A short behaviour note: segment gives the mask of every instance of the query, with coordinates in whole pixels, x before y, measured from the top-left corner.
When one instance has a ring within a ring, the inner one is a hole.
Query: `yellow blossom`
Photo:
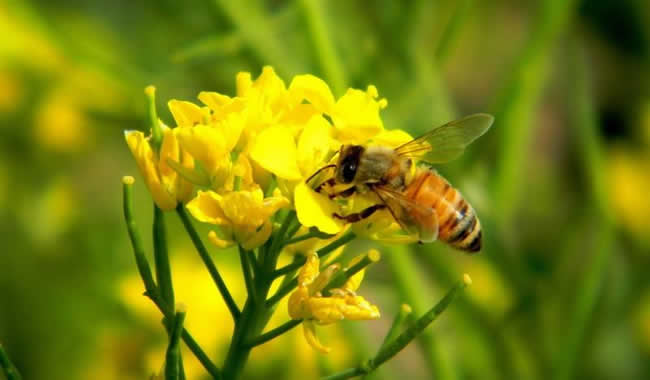
[[[215,232],[210,234],[210,240],[219,247],[226,247],[236,242],[246,249],[251,250],[263,244],[271,234],[272,228],[270,218],[276,211],[289,205],[289,201],[277,192],[271,197],[265,198],[261,189],[228,192],[222,195],[212,191],[199,191],[196,197],[187,204],[188,211],[199,221],[214,224],[221,227],[223,237],[219,238]]]
[[[329,283],[333,276],[341,267],[337,264],[329,265],[321,273],[320,268],[320,261],[316,253],[311,253],[308,257],[298,276],[298,287],[290,296],[288,305],[289,315],[294,319],[304,319],[303,327],[306,340],[314,348],[323,353],[328,353],[329,349],[321,344],[315,335],[315,323],[323,325],[337,322],[345,319],[352,320],[363,320],[378,319],[380,315],[378,308],[360,296],[356,295],[355,291],[359,286],[363,277],[363,270],[351,277],[341,288],[330,290],[331,295],[326,296],[321,293]]]
[[[194,165],[194,159],[185,152],[181,150],[175,132],[160,122],[163,133],[162,145],[159,152],[155,152],[151,144],[151,136],[147,137],[141,131],[125,131],[125,137],[126,141],[135,159],[156,204],[163,210],[171,210],[175,208],[178,201],[185,202],[191,197],[192,185],[177,174],[177,172],[169,166],[169,161],[179,162],[185,168],[192,169]]]

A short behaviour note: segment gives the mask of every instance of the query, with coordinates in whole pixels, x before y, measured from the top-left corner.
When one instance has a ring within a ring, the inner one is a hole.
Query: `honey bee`
[[[336,164],[328,165],[320,169],[309,178],[308,182],[324,169],[335,168],[334,176],[316,187],[315,191],[322,192],[328,184],[330,189],[345,189],[329,194],[330,198],[348,197],[357,193],[374,193],[380,201],[358,212],[346,215],[333,214],[338,218],[350,223],[354,223],[369,217],[378,210],[387,209],[396,221],[406,232],[415,234],[421,243],[431,242],[439,239],[455,248],[471,253],[480,251],[482,244],[481,225],[473,208],[450,183],[428,165],[415,165],[414,160],[428,164],[447,162],[461,155],[467,145],[486,132],[495,119],[489,114],[475,114],[448,123],[433,129],[427,133],[395,148],[384,146],[343,145],[338,152],[339,156]]]

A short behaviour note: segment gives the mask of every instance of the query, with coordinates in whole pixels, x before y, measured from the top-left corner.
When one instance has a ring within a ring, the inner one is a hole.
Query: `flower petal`
[[[310,227],[316,227],[320,231],[329,234],[335,234],[341,230],[343,222],[333,217],[334,213],[338,212],[337,204],[324,195],[317,193],[303,182],[296,186],[294,196],[294,201],[298,219],[303,226]]]
[[[303,324],[304,336],[310,346],[320,352],[324,354],[328,354],[332,349],[321,344],[315,333],[315,328],[314,324],[310,321],[304,321]]]
[[[272,126],[262,131],[256,138],[250,153],[251,158],[257,162],[260,166],[281,178],[289,180],[298,180],[302,177],[299,169],[297,165],[297,150],[295,141],[292,135],[288,129],[282,126]]]
[[[305,75],[298,75],[294,77],[289,87],[290,96],[298,105],[304,98],[321,112],[330,114],[334,106],[334,98],[328,85],[321,79],[312,75],[307,74]]]
[[[226,148],[223,134],[218,129],[205,125],[198,125],[191,128],[181,128],[176,131],[180,143],[183,149],[203,164],[204,168],[212,175],[214,170],[219,166],[220,161],[224,159],[230,152]]]
[[[222,197],[218,194],[212,191],[198,191],[197,196],[188,203],[187,206],[188,211],[199,221],[219,225],[228,225],[229,222],[221,208],[221,203]]]
[[[209,115],[206,110],[193,103],[186,101],[181,101],[173,99],[168,102],[168,106],[176,122],[177,126],[184,127],[203,123]]]
[[[330,150],[330,134],[331,128],[329,124],[322,116],[318,115],[311,118],[302,132],[298,141],[297,152],[297,162],[302,173],[305,177],[310,175],[325,164],[325,160]]]
[[[345,95],[338,100],[334,107],[332,118],[337,129],[338,133],[337,138],[343,143],[364,143],[381,132],[383,129],[383,123],[379,115],[380,109],[385,108],[386,104],[385,99],[377,101],[377,89],[373,86],[369,86],[366,92],[356,89],[348,89]]]
[[[174,193],[170,193],[169,189],[162,184],[158,169],[158,162],[148,140],[141,131],[125,131],[125,137],[126,141],[135,159],[139,169],[155,202],[164,211],[172,210],[176,207],[177,201]]]
[[[404,131],[399,129],[394,130],[385,130],[380,133],[372,138],[371,144],[381,145],[390,147],[394,148],[399,146],[412,140],[413,138],[411,135]]]

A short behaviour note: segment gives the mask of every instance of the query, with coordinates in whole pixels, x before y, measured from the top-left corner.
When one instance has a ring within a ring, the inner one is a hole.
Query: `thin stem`
[[[183,205],[179,204],[176,210],[198,253],[216,285],[230,312],[234,320],[238,319],[241,313],[227,287],[216,266],[212,260],[208,252],[193,225]]]
[[[164,212],[154,203],[153,237],[154,245],[154,260],[157,283],[162,297],[168,305],[172,306],[172,313],[175,303],[170,264],[167,245],[166,232],[166,228],[164,218]]]
[[[407,318],[412,312],[412,308],[406,304],[402,304],[397,314],[394,319],[390,328],[383,340],[378,352],[384,349],[388,344],[392,343],[396,336],[398,336],[399,332]]]
[[[3,370],[7,380],[21,380],[22,377],[17,369],[10,360],[8,355],[0,343],[0,366]]]
[[[321,258],[332,252],[338,248],[348,243],[356,237],[355,233],[349,232],[340,238],[317,251],[317,253]],[[273,296],[266,301],[265,305],[267,308],[271,307],[294,289],[297,285],[297,278],[294,277],[291,281],[288,281],[285,285],[280,287]],[[304,265],[306,259],[304,258],[297,259],[295,262],[277,270],[272,273],[289,273],[298,269]]]
[[[159,151],[162,144],[163,137],[161,128],[158,119],[156,110],[155,97],[155,92],[156,90],[154,86],[147,86],[145,89],[145,94],[147,98],[148,105],[148,109],[149,123],[151,128],[152,140],[152,145],[155,152]]]
[[[244,346],[248,348],[252,348],[256,346],[261,345],[281,335],[297,326],[302,322],[302,318],[297,320],[291,320],[263,334],[256,337],[248,342],[244,343]]]
[[[136,259],[138,270],[146,289],[145,295],[152,300],[168,321],[173,315],[171,310],[161,298],[159,291],[153,279],[149,264],[145,256],[141,237],[137,230],[135,221],[132,210],[132,186],[134,182],[133,177],[123,177],[123,204],[124,214],[130,238]],[[184,342],[211,376],[215,379],[221,379],[220,371],[211,361],[187,330],[183,329],[182,336]]]
[[[464,279],[451,288],[443,298],[434,306],[397,337],[387,343],[377,354],[374,358],[355,368],[351,368],[336,374],[320,379],[322,380],[345,379],[367,374],[375,370],[381,365],[399,353],[411,342],[419,335],[444,311],[466,286],[471,285],[471,280],[468,275],[464,275]]]
[[[327,255],[342,246],[355,239],[356,235],[352,232],[348,232],[340,238],[326,246],[317,251],[319,258],[325,257]],[[304,257],[292,263],[280,268],[273,272],[274,277],[278,277],[284,274],[298,269],[303,266],[305,262],[305,258]]]
[[[238,246],[241,265],[246,287],[247,293],[251,299],[253,303],[256,302],[256,289],[254,281],[251,270],[251,264],[249,261],[249,256],[247,251],[240,246]]]
[[[219,370],[216,366],[198,344],[187,330],[184,327],[182,333],[182,338],[186,345],[199,361],[210,375],[215,379],[221,379],[221,374]]]
[[[145,255],[142,240],[138,231],[136,223],[133,214],[132,188],[134,181],[133,177],[128,176],[123,178],[123,212],[128,232],[136,261],[137,268],[145,286],[146,293],[150,293],[156,291],[156,285],[147,259]]]
[[[428,299],[421,291],[421,285],[422,279],[418,277],[418,269],[410,251],[407,247],[400,246],[394,248],[390,255],[385,255],[389,261],[389,265],[393,273],[394,281],[402,300],[412,306],[415,315],[422,313],[426,310]],[[418,338],[418,343],[427,358],[427,363],[432,373],[436,379],[445,380],[449,380],[454,378],[453,366],[446,356],[446,352],[440,348],[439,340],[432,330],[428,330]]]
[[[287,295],[297,286],[298,282],[297,278],[295,277],[284,286],[277,290],[275,294],[270,298],[266,300],[265,306],[268,308],[272,307],[274,304],[278,302]]]
[[[269,249],[266,253],[265,261],[266,267],[268,271],[272,271],[275,267],[277,258],[281,250],[282,244],[285,238],[287,231],[296,218],[296,214],[295,211],[290,211],[285,218],[280,228],[277,232],[273,234],[273,239]]]
[[[440,315],[458,295],[463,289],[472,282],[466,274],[464,280],[458,283],[433,307],[396,338],[385,346],[370,363],[370,367],[374,369],[382,364],[397,354],[405,347]]]
[[[290,239],[284,242],[284,246],[286,246],[300,242],[311,238],[315,238],[320,236],[321,235],[319,232],[315,231],[310,231],[306,233]]]
[[[339,380],[348,379],[350,378],[367,374],[361,367],[357,367],[355,368],[350,368],[335,374],[320,378],[322,379],[320,380]]]
[[[165,380],[176,380],[180,378],[181,366],[181,359],[180,346],[179,344],[183,329],[183,324],[185,317],[185,311],[180,311],[176,313],[170,333],[170,338],[168,348],[166,353],[165,368]]]
[[[342,286],[353,276],[371,264],[376,263],[380,258],[379,252],[375,250],[371,250],[368,254],[363,257],[360,261],[356,263],[352,266],[343,271],[339,271],[329,283],[323,290],[323,294],[327,294],[331,289],[339,288]]]
[[[222,379],[220,369],[218,369],[192,336],[184,327],[182,333],[182,338],[185,343],[209,374],[215,379]],[[164,315],[166,321],[172,321],[174,316],[168,306],[161,298],[156,290],[152,293],[147,295]]]

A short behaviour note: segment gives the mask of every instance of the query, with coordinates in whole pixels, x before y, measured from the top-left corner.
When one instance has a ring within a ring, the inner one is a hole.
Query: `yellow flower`
[[[177,174],[177,172],[169,166],[168,161],[179,162],[181,166],[190,170],[194,167],[194,160],[188,153],[181,150],[174,130],[167,127],[159,121],[163,134],[162,144],[159,153],[155,152],[151,144],[151,136],[147,137],[141,131],[125,131],[125,137],[126,141],[135,159],[156,204],[163,210],[171,210],[175,208],[178,201],[185,202],[190,199],[192,191],[192,185]]]
[[[213,191],[199,191],[196,197],[187,204],[188,211],[199,221],[214,224],[221,227],[223,237],[219,238],[215,232],[211,232],[209,236],[211,241],[219,247],[226,247],[238,242],[244,249],[251,250],[263,244],[269,237],[272,231],[272,225],[270,218],[276,211],[289,205],[289,201],[277,192],[271,197],[265,198],[261,189],[257,189],[231,192],[221,195]]]
[[[316,253],[311,253],[299,274],[297,288],[291,295],[288,302],[289,316],[294,319],[304,319],[303,326],[306,340],[315,349],[323,353],[329,353],[329,349],[321,344],[315,334],[315,323],[323,325],[337,322],[345,319],[352,320],[365,320],[378,319],[380,315],[378,308],[360,296],[356,295],[355,291],[360,286],[364,271],[359,272],[353,276],[340,288],[330,290],[331,296],[324,296],[321,292],[329,283],[333,276],[341,267],[337,264],[329,265],[320,273],[320,261]],[[357,262],[353,260],[352,265]]]

